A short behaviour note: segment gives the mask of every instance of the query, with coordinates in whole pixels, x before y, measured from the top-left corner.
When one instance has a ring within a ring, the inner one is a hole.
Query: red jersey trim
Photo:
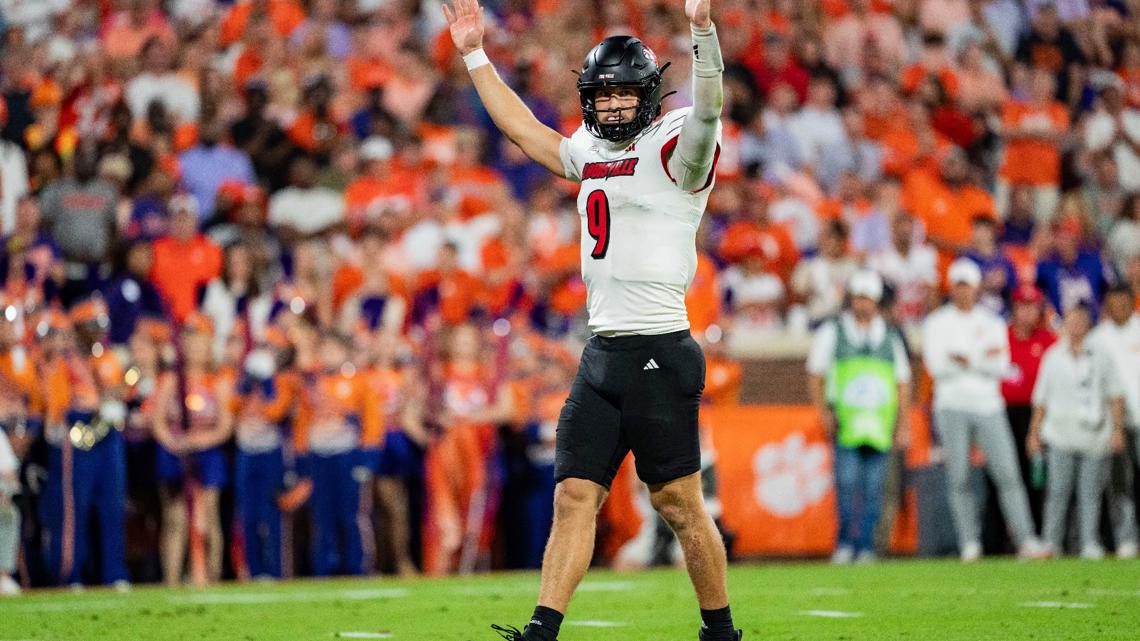
[[[663,146],[661,150],[661,163],[666,174],[675,185],[677,181],[672,176],[668,167],[668,161],[669,155],[673,152],[677,145],[679,140],[679,134],[669,139]],[[721,151],[721,145],[717,143],[711,167],[706,181],[702,187],[691,193],[699,193],[710,187],[714,179],[717,165]]]

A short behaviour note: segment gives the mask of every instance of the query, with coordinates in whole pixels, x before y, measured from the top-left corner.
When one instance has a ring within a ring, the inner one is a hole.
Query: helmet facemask
[[[667,63],[656,74],[637,84],[630,83],[584,82],[579,79],[578,86],[585,127],[594,136],[612,142],[622,142],[633,138],[646,128],[661,114],[661,95],[662,73],[668,65]],[[623,87],[635,89],[640,98],[632,121],[617,123],[605,123],[594,105],[595,96],[598,90],[607,87]]]

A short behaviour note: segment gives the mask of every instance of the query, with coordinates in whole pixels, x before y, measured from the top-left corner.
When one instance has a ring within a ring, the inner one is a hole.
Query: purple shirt
[[[211,148],[199,144],[178,156],[182,174],[181,183],[197,200],[200,210],[199,220],[204,221],[213,216],[217,192],[220,186],[227,181],[237,181],[249,185],[254,185],[256,180],[252,164],[246,153],[229,145],[219,144]]]

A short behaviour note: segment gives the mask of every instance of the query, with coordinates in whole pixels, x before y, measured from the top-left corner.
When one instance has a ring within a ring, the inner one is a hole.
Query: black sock
[[[732,620],[730,608],[727,606],[721,609],[713,610],[700,609],[702,623],[702,627],[705,632],[704,637],[712,641],[728,640],[735,641],[735,631]]]
[[[564,618],[563,614],[554,609],[539,605],[535,608],[534,613],[527,627],[524,638],[528,641],[556,641],[561,624]]]

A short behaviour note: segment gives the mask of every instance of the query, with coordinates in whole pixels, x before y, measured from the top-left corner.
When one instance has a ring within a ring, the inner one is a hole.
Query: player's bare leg
[[[726,551],[720,534],[705,508],[700,472],[670,482],[649,486],[652,505],[673,530],[683,551],[688,572],[696,593],[702,619],[701,641],[739,641],[741,633],[734,628],[728,603],[726,580],[727,566]]]
[[[559,628],[572,596],[585,574],[593,556],[597,513],[607,494],[605,487],[591,481],[577,478],[567,478],[558,483],[555,491],[553,524],[544,555],[538,604],[531,620],[522,635],[512,628],[492,627],[502,634],[504,639],[530,641],[556,641]]]
[[[564,614],[574,592],[587,571],[593,556],[597,513],[608,493],[602,486],[584,479],[568,478],[559,483],[555,492],[553,525],[543,558],[538,604]]]
[[[717,610],[727,606],[726,569],[727,564],[725,547],[713,520],[705,509],[700,472],[665,484],[650,486],[650,496],[653,507],[670,526],[676,535],[683,551],[686,566],[695,590],[700,608],[704,610]]]

